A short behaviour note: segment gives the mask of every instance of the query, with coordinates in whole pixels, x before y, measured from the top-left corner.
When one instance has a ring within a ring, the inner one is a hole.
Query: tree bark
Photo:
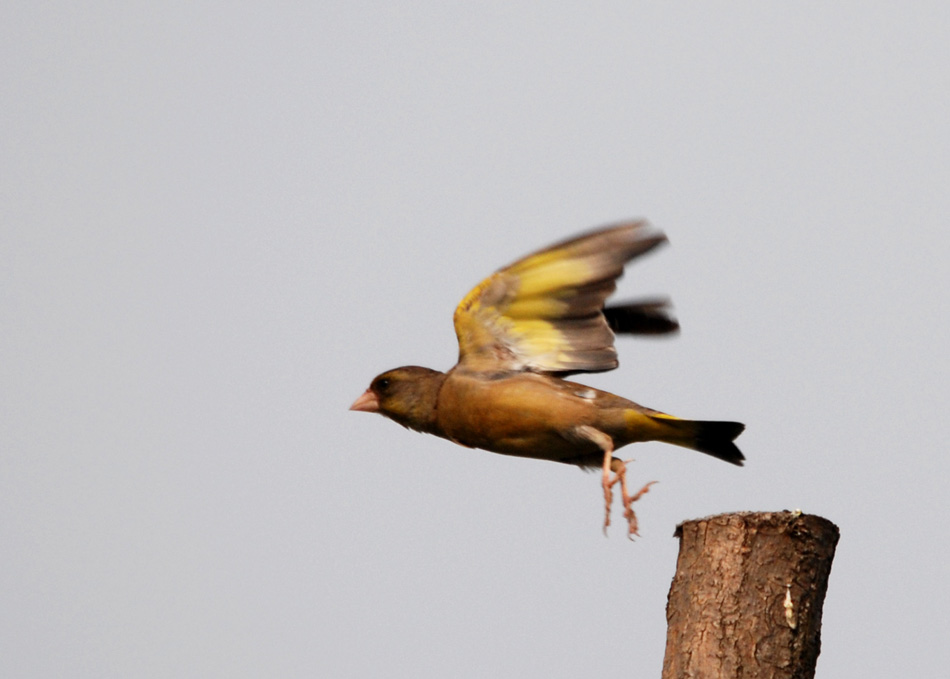
[[[786,511],[771,513],[735,513],[684,522],[678,526],[675,535],[680,538],[679,556],[667,606],[668,634],[662,679],[812,679],[820,649],[820,629],[822,608],[839,531],[833,523],[821,517]]]

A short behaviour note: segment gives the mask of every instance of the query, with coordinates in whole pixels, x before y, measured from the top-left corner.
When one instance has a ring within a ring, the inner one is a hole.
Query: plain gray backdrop
[[[723,511],[800,509],[834,520],[842,534],[826,600],[819,677],[938,676],[950,665],[947,415],[950,278],[950,12],[946,3],[292,3],[7,3],[0,12],[0,551],[0,675],[7,677],[659,677],[664,649],[666,596],[675,567],[677,522]],[[642,540],[627,542],[618,511],[608,539],[601,534],[602,500],[596,473],[462,448],[347,409],[376,373],[405,363],[448,369],[457,357],[451,316],[457,302],[483,276],[536,248],[594,226],[641,215],[667,233],[672,244],[630,268],[620,295],[670,294],[684,330],[674,340],[619,339],[620,369],[580,380],[687,418],[743,420],[745,469],[660,443],[630,447],[632,483],[660,481],[638,504]]]

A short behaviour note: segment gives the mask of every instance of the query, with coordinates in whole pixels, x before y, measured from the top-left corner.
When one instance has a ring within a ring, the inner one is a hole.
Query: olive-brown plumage
[[[664,235],[651,231],[644,222],[632,222],[602,229],[546,248],[498,271],[478,285],[463,299],[454,316],[460,349],[459,363],[446,373],[411,365],[381,373],[350,409],[377,412],[408,428],[446,438],[462,445],[514,456],[556,461],[588,468],[601,467],[607,529],[613,485],[620,483],[630,535],[637,534],[637,521],[631,505],[650,485],[631,495],[626,488],[625,464],[612,453],[620,447],[639,441],[661,441],[697,450],[740,466],[744,457],[732,441],[745,429],[741,423],[684,420],[644,407],[626,399],[563,378],[573,373],[609,370],[617,366],[614,333],[656,334],[674,332],[679,326],[668,314],[666,301],[650,300],[603,307],[627,261],[665,242]]]

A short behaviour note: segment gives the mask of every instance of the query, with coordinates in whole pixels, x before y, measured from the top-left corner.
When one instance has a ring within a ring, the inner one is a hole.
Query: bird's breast
[[[528,374],[519,374],[509,377],[490,377],[451,373],[440,391],[437,408],[437,422],[446,437],[464,445],[516,456],[555,460],[571,458],[596,450],[596,446],[569,434],[577,426],[594,423],[598,412],[590,393],[575,393],[563,381],[548,377]],[[593,392],[589,388],[581,387],[580,392]]]

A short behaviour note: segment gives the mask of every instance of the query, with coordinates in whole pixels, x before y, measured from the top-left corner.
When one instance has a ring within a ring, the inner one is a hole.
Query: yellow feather
[[[524,299],[516,298],[505,311],[505,315],[513,319],[534,319],[559,318],[566,312],[569,307],[568,303],[552,297],[533,297]]]
[[[553,259],[536,265],[533,258],[525,263],[525,267],[515,272],[518,276],[518,297],[524,296],[528,297],[552,292],[565,287],[582,283],[590,279],[593,274],[593,269],[586,259]],[[562,252],[556,252],[561,258],[566,255]]]

